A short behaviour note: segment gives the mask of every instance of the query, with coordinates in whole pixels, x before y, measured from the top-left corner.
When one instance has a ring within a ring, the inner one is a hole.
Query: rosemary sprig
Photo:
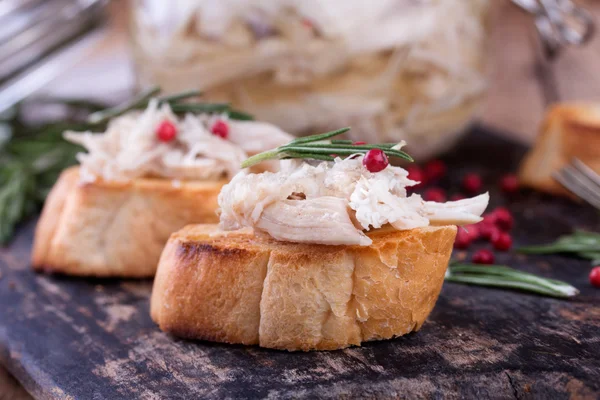
[[[253,116],[231,108],[229,104],[219,103],[200,103],[191,101],[202,94],[194,90],[171,95],[159,96],[161,89],[154,87],[143,92],[129,101],[108,109],[95,102],[83,100],[45,98],[33,102],[32,106],[37,106],[51,104],[64,106],[69,113],[66,121],[48,123],[35,127],[28,125],[21,117],[23,108],[30,106],[21,104],[10,113],[2,114],[0,123],[0,244],[6,243],[12,237],[16,224],[39,209],[62,170],[76,163],[76,155],[82,148],[63,139],[62,134],[66,130],[81,131],[104,131],[109,120],[132,110],[146,108],[151,98],[155,96],[159,103],[168,103],[175,113],[217,112],[228,114],[231,119],[250,120]]]
[[[111,108],[93,113],[88,117],[87,122],[91,124],[99,124],[107,122],[112,118],[116,117],[134,109],[147,107],[148,103],[152,97],[160,93],[160,88],[156,87],[152,87],[140,93],[132,99],[126,102]]]
[[[554,242],[545,245],[522,247],[516,250],[525,254],[552,254],[563,253],[590,260],[594,264],[600,263],[600,234],[586,231],[577,231],[572,234],[563,236]]]
[[[230,103],[218,103],[182,102],[202,95],[202,92],[195,90],[186,91],[181,93],[156,97],[162,90],[158,87],[151,87],[130,100],[111,108],[93,113],[88,117],[87,122],[93,125],[106,123],[111,119],[133,110],[146,108],[152,98],[156,98],[160,104],[165,103],[169,104],[172,111],[177,114],[192,113],[227,113],[230,119],[247,120],[253,120],[252,115],[231,108]]]
[[[452,263],[447,270],[445,279],[451,282],[504,288],[520,290],[552,297],[565,298],[577,295],[580,292],[574,287],[565,282],[541,277],[505,266],[497,265],[492,265],[482,266],[470,264]]]
[[[0,242],[2,243],[8,240],[13,234],[15,225],[25,216],[31,211],[32,207],[30,196],[33,186],[33,177],[27,170],[26,166],[18,160],[11,160],[3,162],[0,168]]]
[[[391,144],[353,145],[351,140],[327,140],[331,138],[344,133],[350,130],[350,128],[343,128],[330,132],[304,137],[294,139],[289,143],[272,150],[260,153],[249,158],[242,163],[242,168],[247,168],[267,160],[274,159],[310,159],[328,161],[333,161],[336,156],[341,157],[367,153],[370,149],[380,149],[389,157],[397,157],[411,162],[414,160],[408,154],[395,147],[397,143]]]

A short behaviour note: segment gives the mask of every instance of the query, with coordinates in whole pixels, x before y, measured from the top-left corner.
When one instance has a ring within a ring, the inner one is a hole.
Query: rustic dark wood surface
[[[369,343],[363,347],[331,352],[291,353],[241,346],[179,340],[159,331],[148,316],[151,281],[86,280],[35,274],[29,268],[29,255],[34,225],[33,221],[22,227],[16,240],[0,253],[0,361],[36,397],[44,399],[95,399],[289,398],[482,398],[551,399],[576,398],[595,399],[600,397],[600,290],[592,288],[588,282],[589,262],[558,256],[524,256],[508,253],[499,256],[499,261],[525,270],[568,281],[580,289],[582,294],[571,300],[557,300],[521,293],[447,283],[432,314],[420,332],[393,340]],[[600,229],[600,213],[587,206],[526,191],[509,200],[499,194],[490,183],[494,205],[505,204],[516,214],[517,224],[514,235],[518,244],[529,244],[549,241],[575,228]],[[479,170],[491,183],[501,173],[515,168],[524,151],[518,146],[475,130],[448,160],[452,173],[445,185],[455,185],[464,171]]]

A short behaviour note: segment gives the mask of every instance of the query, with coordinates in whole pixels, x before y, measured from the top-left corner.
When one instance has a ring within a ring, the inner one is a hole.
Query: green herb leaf
[[[28,202],[28,197],[32,191],[33,187],[33,177],[24,164],[16,160],[11,160],[0,165],[0,243],[5,243],[12,237],[16,225],[25,215],[29,211]]]
[[[104,109],[98,103],[82,100],[60,99],[40,99],[43,104],[53,103],[66,106],[68,111],[73,111],[73,120],[49,123],[36,127],[27,126],[21,119],[22,104],[15,107],[14,112],[2,114],[1,137],[0,144],[0,244],[6,243],[13,235],[16,224],[39,209],[61,172],[66,168],[76,163],[76,155],[82,148],[66,141],[62,137],[64,131],[105,130],[109,120],[134,109],[143,109],[147,107],[151,99],[160,93],[159,87],[153,87],[141,93],[131,100],[112,108]],[[167,103],[175,113],[227,113],[231,119],[252,120],[251,115],[232,109],[230,105],[225,103],[201,103],[190,101],[194,98],[202,95],[197,89],[176,94],[156,97],[159,103]],[[82,115],[87,115],[90,111],[94,111],[85,121],[81,121]]]
[[[600,262],[600,234],[592,232],[582,231],[576,231],[575,233],[563,236],[554,242],[545,245],[521,247],[516,251],[526,254],[557,254],[561,253],[573,255],[580,258],[589,259],[594,263]]]
[[[254,117],[250,114],[238,110],[232,109],[228,111],[228,115],[230,119],[237,120],[246,121],[250,121],[254,120]]]
[[[247,168],[267,160],[274,159],[308,159],[328,161],[334,161],[334,155],[340,157],[358,154],[365,154],[372,149],[380,149],[389,157],[397,157],[411,162],[414,160],[408,154],[400,150],[392,148],[398,144],[351,145],[352,141],[346,140],[326,140],[346,132],[351,128],[343,128],[330,132],[304,137],[294,139],[289,143],[272,150],[255,155],[249,158],[242,163],[242,168]]]
[[[161,92],[159,87],[152,87],[137,95],[132,99],[126,102],[111,108],[94,113],[89,116],[87,122],[94,125],[104,123],[111,119],[131,110],[142,107],[142,108],[146,107],[150,99],[154,96]]]
[[[474,285],[498,287],[525,291],[552,297],[565,298],[577,295],[579,292],[576,288],[565,282],[541,277],[505,266],[497,265],[487,265],[483,266],[471,264],[453,263],[448,268],[445,279],[451,282],[470,284]]]

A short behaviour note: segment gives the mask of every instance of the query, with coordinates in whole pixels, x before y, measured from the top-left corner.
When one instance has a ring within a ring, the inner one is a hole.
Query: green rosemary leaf
[[[159,87],[152,87],[142,92],[129,101],[111,108],[91,114],[86,121],[91,124],[97,124],[104,123],[111,119],[116,117],[126,112],[140,107],[144,107],[152,97],[161,92]]]
[[[228,111],[230,107],[228,103],[178,103],[171,105],[171,108],[174,113],[223,113]]]
[[[24,164],[17,160],[4,161],[0,166],[0,243],[4,244],[12,237],[16,225],[25,215],[30,209],[28,206],[28,197],[32,190],[33,186],[33,179],[31,175]]]
[[[332,137],[340,135],[350,130],[350,126],[345,128],[343,128],[325,133],[309,136],[297,138],[291,141],[288,145],[295,145],[314,142],[331,138]]]
[[[230,119],[234,120],[249,121],[255,120],[254,119],[254,117],[250,114],[238,110],[232,109],[227,112],[227,113]]]
[[[244,161],[241,165],[242,168],[248,168],[266,160],[275,159],[279,158],[280,153],[278,149],[274,149],[269,151],[263,152],[250,157]]]
[[[517,280],[513,280],[509,278],[505,279],[492,278],[477,276],[450,275],[446,280],[457,283],[462,283],[483,286],[487,286],[504,288],[521,290],[553,297],[569,297],[572,295],[568,295],[524,282],[521,282]]]
[[[293,146],[289,146],[287,145],[280,148],[283,151],[291,151],[304,154],[316,154],[314,155],[322,154],[329,155],[333,154],[342,155],[350,155],[360,153],[360,152],[345,148],[333,146],[313,147]]]
[[[452,263],[449,267],[446,274],[446,280],[452,282],[516,289],[554,297],[564,298],[573,296],[579,293],[577,289],[565,282],[541,277],[505,266],[495,265],[480,266],[471,264]]]
[[[179,101],[195,97],[198,97],[202,96],[202,92],[198,90],[189,90],[191,91],[186,91],[172,95],[161,96],[157,98],[160,103],[168,102],[166,103],[175,103]]]
[[[249,167],[266,160],[273,159],[287,159],[292,158],[322,160],[325,161],[333,161],[335,157],[351,156],[357,154],[366,154],[369,150],[378,149],[382,150],[388,157],[398,157],[412,162],[414,160],[408,154],[398,149],[392,148],[398,144],[392,144],[353,145],[351,140],[328,140],[330,138],[348,131],[351,128],[343,128],[338,130],[316,135],[294,139],[289,143],[272,150],[252,156],[242,163],[243,168]]]
[[[333,145],[352,145],[353,141],[351,140],[335,140],[337,139],[331,140],[331,142]]]
[[[284,151],[286,152],[281,153],[282,157],[282,159],[304,159],[306,158],[306,154],[293,152],[289,151]],[[313,154],[312,153],[311,158],[312,159],[323,161],[334,161],[334,157],[329,155],[321,154]]]

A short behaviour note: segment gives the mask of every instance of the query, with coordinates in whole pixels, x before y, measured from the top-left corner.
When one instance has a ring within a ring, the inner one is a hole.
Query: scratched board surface
[[[432,314],[419,332],[393,340],[369,343],[362,347],[331,352],[291,353],[242,346],[180,340],[159,331],[148,315],[151,281],[81,279],[35,274],[30,270],[28,262],[35,220],[23,225],[10,247],[0,250],[0,361],[36,397],[44,399],[107,399],[280,398],[514,398],[521,399],[600,398],[600,290],[591,287],[586,279],[591,266],[585,261],[559,256],[521,256],[509,253],[501,254],[498,261],[529,271],[570,282],[581,290],[581,294],[573,300],[557,300],[521,293],[446,283]],[[528,191],[523,192],[508,201],[489,184],[495,204],[506,204],[516,215],[515,241],[519,244],[530,244],[550,241],[576,227],[599,231],[600,214],[590,207]],[[464,171],[480,171],[489,183],[503,173],[515,169],[525,149],[476,128],[447,160],[451,174],[442,185],[457,185]]]

